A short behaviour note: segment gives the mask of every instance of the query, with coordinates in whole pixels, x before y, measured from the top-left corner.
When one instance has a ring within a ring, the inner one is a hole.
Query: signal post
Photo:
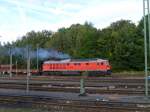
[[[80,92],[79,96],[87,96],[85,88],[85,79],[86,79],[88,75],[88,71],[85,71],[81,73],[80,86]]]

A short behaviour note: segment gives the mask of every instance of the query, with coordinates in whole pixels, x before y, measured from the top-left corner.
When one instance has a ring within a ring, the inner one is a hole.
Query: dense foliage
[[[54,49],[60,52],[62,52],[70,55],[71,58],[99,58],[108,59],[110,62],[114,70],[143,70],[144,66],[144,47],[143,28],[142,19],[137,26],[135,24],[128,20],[121,20],[111,24],[110,26],[101,30],[100,29],[96,29],[92,24],[87,22],[86,21],[84,25],[78,24],[74,24],[72,25],[68,28],[60,28],[57,32],[53,33],[52,31],[48,31],[44,30],[45,31],[37,32],[33,31],[29,32],[19,40],[15,41],[17,42],[8,43],[3,46],[1,46],[1,50],[0,63],[9,63],[9,57],[5,55],[10,54],[8,53],[4,53],[4,47],[7,48],[11,46],[15,47],[20,48],[26,47],[27,45],[31,46],[34,51],[38,45],[40,48],[49,49]],[[16,57],[22,61],[19,63],[23,65],[23,58],[21,59],[21,56]],[[34,67],[36,62],[35,60],[37,59],[33,59],[32,63]]]

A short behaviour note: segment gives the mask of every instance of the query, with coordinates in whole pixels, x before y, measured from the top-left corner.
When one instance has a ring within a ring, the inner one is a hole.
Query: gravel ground
[[[77,112],[75,111],[67,111],[57,110],[53,110],[39,109],[25,108],[13,108],[7,107],[9,108],[4,107],[1,107],[0,110],[0,112]]]

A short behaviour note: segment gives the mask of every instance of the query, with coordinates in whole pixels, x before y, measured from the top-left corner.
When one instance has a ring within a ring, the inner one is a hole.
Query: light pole
[[[37,43],[37,71],[39,68],[39,45]]]
[[[17,65],[18,63],[16,59],[16,76],[17,76],[18,69],[17,71],[18,68]]]
[[[0,47],[1,45],[1,40],[0,42]],[[1,38],[2,38],[1,34],[0,37]]]
[[[150,53],[150,18],[149,11],[150,13],[149,8],[149,0],[143,0],[143,9],[144,23],[144,48],[145,62],[145,94],[148,98],[148,93],[149,95],[148,90],[148,53],[149,53]],[[148,14],[148,27],[147,24],[147,18],[146,17]],[[148,47],[149,48],[149,52],[148,51]],[[147,32],[148,29],[148,34]],[[149,43],[148,41],[149,39]]]
[[[29,84],[30,70],[30,49],[28,45],[27,48],[27,72],[26,81],[27,79],[26,91],[27,95],[29,92]]]
[[[10,74],[9,75],[11,79],[12,76],[12,47],[8,48],[10,49]]]

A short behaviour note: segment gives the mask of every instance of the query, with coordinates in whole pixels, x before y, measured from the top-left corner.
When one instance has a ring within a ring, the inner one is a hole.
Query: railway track
[[[86,91],[87,93],[102,94],[106,94],[104,93],[111,94],[138,94],[143,95],[144,93],[144,79],[139,78],[133,79],[135,78],[128,79],[130,78],[102,78],[90,77],[92,78],[87,77],[86,79],[85,77],[85,85]],[[30,77],[29,86],[31,90],[47,91],[68,92],[78,92],[79,94],[80,88],[80,78],[82,77]],[[14,77],[12,78],[8,78],[0,79],[0,88],[17,89],[26,89],[26,77]]]
[[[99,87],[116,88],[133,88],[140,89],[144,88],[145,84],[144,82],[139,81],[139,79],[137,80],[134,79],[134,83],[133,81],[132,83],[130,79],[118,80],[119,79],[115,80],[107,79],[108,80],[104,79],[106,80],[102,79],[100,79],[97,81],[94,80],[90,81],[85,79],[85,86],[92,87]],[[48,80],[36,80],[31,78],[29,82],[30,82],[30,85],[44,85],[53,86],[70,87],[79,87],[80,85],[80,79],[78,80],[68,80],[56,79],[52,80],[54,79]],[[26,82],[26,79],[17,79],[19,80],[13,79],[0,79],[0,84],[21,84],[19,85],[24,84],[25,86]],[[142,80],[141,78],[140,80]]]
[[[24,105],[36,107],[52,108],[56,107],[63,108],[69,108],[86,109],[83,111],[89,112],[93,111],[96,112],[100,112],[98,111],[104,109],[104,112],[106,111],[117,112],[115,111],[124,112],[150,112],[150,104],[148,103],[139,103],[114,101],[102,100],[90,101],[86,100],[84,101],[78,100],[62,99],[46,97],[36,96],[16,95],[0,95],[0,104],[8,105],[6,104]],[[87,93],[98,94],[122,94],[126,95],[130,94],[135,95],[143,95],[144,93],[144,79],[122,79],[116,78],[118,79],[108,78],[91,78],[93,79],[85,78],[86,82],[85,84]],[[37,77],[33,78],[31,78],[29,82],[30,82],[29,89],[33,91],[41,91],[60,92],[64,92],[79,93],[80,89],[79,87],[80,83],[80,78],[75,78],[75,79],[71,77],[69,78],[60,78],[48,77],[48,79],[44,79]],[[25,90],[26,88],[26,80],[22,78],[15,79],[9,78],[3,78],[5,79],[0,79],[0,88],[9,89],[14,89]]]
[[[85,89],[86,87],[86,91],[87,93],[98,94],[134,94],[143,95],[144,93],[144,89],[128,88],[115,88],[111,86],[112,87],[96,87],[86,86]],[[79,86],[75,86],[59,85],[41,85],[37,84],[37,85],[32,84],[28,87],[30,87],[30,90],[39,91],[50,91],[65,92],[70,92],[79,93],[80,89]],[[26,89],[26,85],[25,83],[21,84],[17,84],[13,83],[9,84],[5,83],[6,84],[0,84],[0,88],[15,89],[19,89],[24,90]]]
[[[94,87],[102,87],[115,86],[116,88],[123,87],[128,88],[126,87],[133,88],[140,88],[144,87],[144,83],[138,83],[140,82],[135,83],[131,83],[115,82],[107,82],[109,83],[101,82],[89,82],[85,81],[85,86]],[[78,86],[80,85],[80,81],[36,81],[30,80],[30,84],[33,85],[49,85],[56,86],[54,85],[59,86]],[[15,80],[0,80],[0,84],[26,84],[26,80],[19,80],[21,81]]]
[[[104,77],[85,77],[83,78],[87,81],[85,82],[96,82],[100,83],[101,82],[103,83],[106,82],[104,83],[108,82],[106,83],[113,82],[111,83],[116,82],[120,83],[118,82],[125,83],[138,83],[136,82],[140,83],[144,83],[145,82],[144,78],[120,78]],[[80,79],[84,77],[65,77],[59,76],[61,77],[55,76],[48,76],[50,77],[46,76],[48,77],[42,76],[35,76],[33,77],[34,76],[30,77],[30,80],[39,81],[65,81],[76,82],[80,80]],[[18,77],[16,76],[11,78],[7,77],[0,77],[0,81],[5,80],[26,80],[26,77],[20,77],[20,76]]]
[[[16,96],[10,95],[0,95],[0,104],[6,105],[10,104],[15,105],[26,105],[32,107],[49,108],[63,107],[64,108],[68,107],[69,108],[76,108],[85,109],[86,111],[87,112],[91,112],[91,110],[94,110],[95,112],[99,112],[99,109],[104,109],[111,110],[111,112],[116,111],[116,110],[120,112],[139,112],[149,112],[150,110],[150,104],[148,103],[134,103],[128,102],[110,101],[106,101],[100,100],[100,101],[78,100],[71,100],[61,99],[46,97],[35,96],[31,96],[15,95]]]
[[[120,77],[115,78],[117,77],[84,77],[88,82],[94,82],[92,81],[97,82],[101,82],[99,81],[108,82],[117,82],[115,81],[123,82],[121,81],[126,82],[126,81],[129,82],[134,82],[138,81],[139,82],[144,83],[144,77],[122,77],[124,78]],[[82,77],[80,76],[31,76],[30,79],[33,80],[38,80],[49,81],[53,80],[58,81],[77,81],[81,79]],[[9,78],[9,76],[4,77],[6,76],[2,77],[0,77],[0,79],[16,80],[21,80],[22,78],[22,80],[26,79],[26,76],[16,76]]]

